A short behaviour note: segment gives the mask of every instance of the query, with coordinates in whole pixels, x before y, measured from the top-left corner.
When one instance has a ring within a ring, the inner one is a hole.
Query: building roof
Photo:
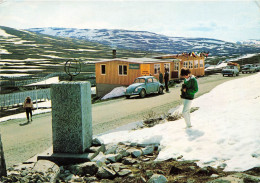
[[[113,59],[104,59],[99,61],[95,61],[95,63],[109,62],[116,61],[120,61],[134,63],[146,64],[153,63],[167,63],[175,61],[180,61],[177,59],[171,59],[167,60],[163,59],[149,58],[115,58]]]

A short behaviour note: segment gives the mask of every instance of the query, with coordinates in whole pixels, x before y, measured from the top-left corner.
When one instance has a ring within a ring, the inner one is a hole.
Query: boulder
[[[142,155],[142,151],[137,149],[131,149],[130,151],[132,156],[135,158],[137,158],[141,156]]]
[[[167,178],[165,176],[158,174],[154,174],[148,181],[148,183],[164,183],[168,182]]]
[[[52,183],[56,182],[56,180],[60,172],[60,169],[58,165],[53,162],[46,160],[40,160],[36,162],[32,170],[32,171],[37,172],[39,172],[44,175],[44,176],[49,178],[49,182],[54,182]]]
[[[107,155],[106,156],[107,160],[108,160],[113,163],[117,162],[122,159],[122,155],[118,154],[109,154]]]
[[[123,169],[119,171],[118,174],[118,175],[122,177],[123,176],[125,176],[133,172],[129,169]]]
[[[0,137],[0,177],[5,176],[7,176],[6,165],[4,155],[3,147],[1,139],[1,134]]]
[[[83,163],[69,166],[69,169],[73,174],[83,176],[87,174],[91,175],[91,176],[96,174],[98,170],[98,164],[97,166],[96,162],[85,162],[87,163]]]
[[[137,161],[135,159],[129,158],[124,158],[122,162],[123,164],[128,165],[132,165],[136,163]]]
[[[144,148],[142,148],[142,154],[144,155],[148,155],[153,154],[154,150],[154,146],[148,146]]]
[[[105,143],[104,142],[102,139],[101,139],[97,137],[92,140],[92,144],[95,146],[100,146]]]
[[[107,145],[106,148],[107,149],[105,153],[105,155],[111,154],[115,154],[118,147],[117,145]]]
[[[96,164],[100,167],[104,165],[106,161],[106,157],[101,151],[93,160],[92,158],[92,162],[96,162]]]
[[[116,176],[116,172],[111,169],[107,168],[109,167],[104,166],[103,167],[99,167],[97,174],[97,177],[101,179],[112,179]]]

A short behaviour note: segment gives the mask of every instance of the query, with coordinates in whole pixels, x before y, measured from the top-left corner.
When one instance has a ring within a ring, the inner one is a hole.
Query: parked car
[[[233,76],[238,76],[239,74],[239,70],[237,66],[233,65],[227,65],[222,71],[222,72],[223,77],[224,75]]]
[[[134,95],[138,95],[142,98],[143,98],[148,94],[155,93],[162,94],[163,92],[164,87],[155,77],[151,76],[144,76],[136,78],[134,82],[126,88],[125,96],[126,98],[130,98],[130,96]]]
[[[244,67],[242,69],[242,73],[252,73],[256,72],[256,67],[252,64],[248,64],[244,65]]]
[[[259,72],[260,70],[260,64],[255,64],[256,70],[256,72]]]

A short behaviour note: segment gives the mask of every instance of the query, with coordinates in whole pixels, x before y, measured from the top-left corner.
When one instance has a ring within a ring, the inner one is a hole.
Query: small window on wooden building
[[[203,61],[203,60],[200,60],[200,67],[203,68],[203,64],[204,66]]]
[[[174,65],[174,70],[177,71],[179,70],[179,62],[175,62]]]
[[[160,64],[154,64],[154,74],[158,74],[158,73],[160,70]]]
[[[189,61],[189,68],[192,69],[193,69],[193,61]]]
[[[198,60],[195,60],[194,63],[194,68],[198,68]]]
[[[188,68],[188,61],[184,61],[183,63],[183,67],[186,68]]]
[[[119,65],[119,75],[127,75],[127,65]]]
[[[106,65],[101,65],[101,75],[105,75],[106,73]]]

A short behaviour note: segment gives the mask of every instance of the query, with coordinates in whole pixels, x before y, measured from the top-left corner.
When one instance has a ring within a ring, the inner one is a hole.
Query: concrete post
[[[6,167],[4,155],[3,147],[1,139],[1,134],[0,137],[0,177],[5,176],[7,176]]]
[[[52,121],[53,143],[53,153],[70,153],[77,154],[84,153],[85,150],[91,146],[92,142],[92,118],[91,95],[91,87],[90,82],[60,82],[51,86],[52,112]]]

